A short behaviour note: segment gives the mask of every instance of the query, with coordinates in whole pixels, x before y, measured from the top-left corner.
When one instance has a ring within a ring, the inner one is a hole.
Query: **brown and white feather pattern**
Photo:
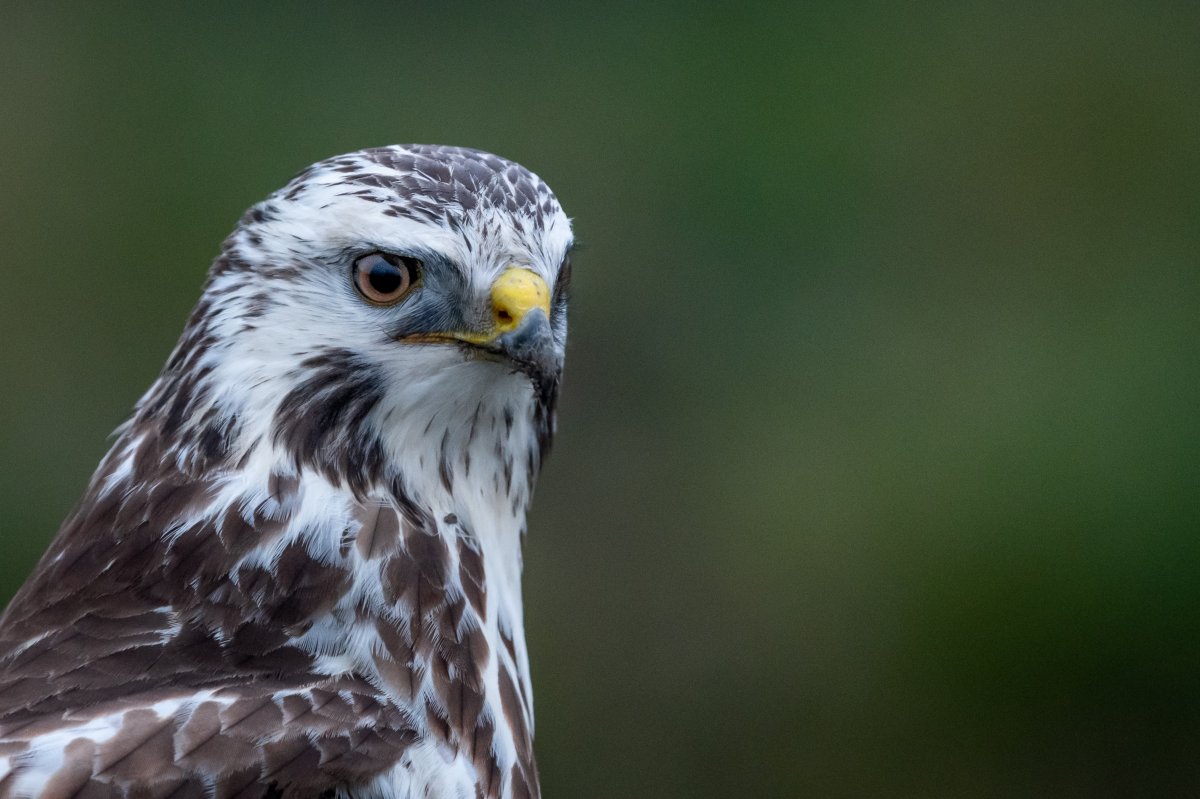
[[[494,156],[458,148],[411,146],[367,150],[316,164],[248,213],[224,246],[178,346],[103,460],[79,504],[0,622],[0,797],[245,797],[256,799],[295,797],[536,797],[540,793],[532,748],[533,709],[520,586],[525,511],[552,429],[559,370],[534,375],[458,346],[403,343],[406,333],[481,325],[490,284],[503,269],[519,263],[554,288],[551,329],[559,369],[565,344],[564,265],[571,238],[568,221],[545,184],[523,168]],[[424,286],[395,308],[376,308],[357,297],[349,278],[353,257],[372,249],[415,254],[425,263]]]

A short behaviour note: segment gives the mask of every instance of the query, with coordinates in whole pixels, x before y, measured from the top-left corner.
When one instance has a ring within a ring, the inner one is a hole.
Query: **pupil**
[[[369,281],[373,289],[381,294],[391,294],[401,287],[403,280],[399,270],[390,264],[378,263],[371,267],[369,275]]]

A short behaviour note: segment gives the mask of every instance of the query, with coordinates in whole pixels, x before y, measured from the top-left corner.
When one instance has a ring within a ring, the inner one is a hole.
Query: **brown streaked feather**
[[[213,265],[204,293],[162,373],[139,403],[50,548],[0,618],[0,799],[214,799],[345,799],[359,790],[417,796],[450,782],[483,798],[538,795],[520,608],[520,543],[531,486],[553,430],[565,328],[565,302],[548,309],[552,346],[544,363],[502,349],[473,357],[421,345],[430,362],[394,349],[405,325],[458,331],[491,317],[478,302],[497,269],[529,268],[550,284],[569,244],[569,224],[547,186],[528,171],[494,155],[456,148],[419,146],[371,149],[317,164],[246,214]],[[360,257],[332,220],[355,219],[349,227],[371,247],[367,207],[387,241],[394,231],[414,238],[414,253],[444,234],[456,237],[473,260],[429,251],[448,277],[435,303],[367,317],[347,284],[349,305],[331,301],[330,279],[343,282]],[[347,203],[346,217],[326,212],[328,201]]]

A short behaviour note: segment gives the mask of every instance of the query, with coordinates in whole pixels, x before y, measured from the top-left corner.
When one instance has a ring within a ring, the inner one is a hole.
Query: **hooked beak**
[[[433,343],[460,343],[470,345],[483,353],[511,363],[537,381],[542,381],[557,370],[557,356],[549,320],[550,308],[550,292],[544,280],[529,268],[513,266],[505,270],[490,287],[491,325],[487,331],[456,331],[433,334],[418,334],[406,337],[405,341]]]

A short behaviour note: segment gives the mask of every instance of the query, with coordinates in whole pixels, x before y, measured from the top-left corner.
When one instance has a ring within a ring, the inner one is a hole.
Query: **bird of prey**
[[[529,664],[524,636],[521,583],[526,507],[552,435],[565,348],[571,229],[555,195],[535,174],[498,156],[458,147],[413,145],[368,149],[316,163],[245,214],[223,246],[179,342],[100,464],[77,507],[0,619],[0,797],[52,799],[392,799],[538,796]]]

